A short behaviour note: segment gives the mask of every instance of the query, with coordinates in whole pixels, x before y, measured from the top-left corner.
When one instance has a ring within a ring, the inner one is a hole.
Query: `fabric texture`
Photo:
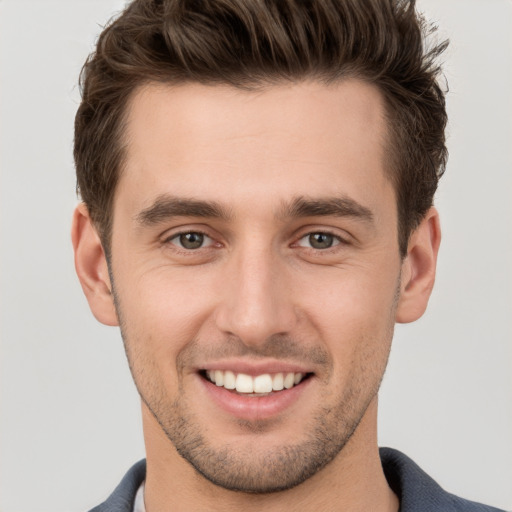
[[[446,492],[430,477],[409,458],[399,451],[389,448],[380,448],[380,454],[385,475],[390,486],[398,497],[400,501],[400,512],[504,512],[503,510],[466,500]],[[132,467],[108,499],[102,504],[94,508],[89,512],[134,512],[135,497],[145,478],[146,464],[144,459]]]
[[[146,471],[146,460],[141,460],[133,466],[126,474],[122,480],[107,500],[93,509],[89,512],[133,512],[135,497],[140,486],[144,482]]]

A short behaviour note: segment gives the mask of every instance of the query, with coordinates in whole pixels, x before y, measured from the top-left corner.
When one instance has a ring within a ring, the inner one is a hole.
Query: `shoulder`
[[[138,489],[144,480],[146,473],[146,460],[141,460],[130,468],[119,484],[106,501],[91,510],[90,512],[132,512],[136,494]]]
[[[400,499],[400,512],[432,512],[436,511],[451,512],[503,512],[496,508],[466,500],[444,491],[439,485],[408,457],[399,451],[389,448],[381,448],[380,452],[383,469],[390,486]]]
[[[408,457],[399,451],[389,448],[381,448],[380,452],[383,469],[390,486],[400,499],[400,512],[467,512],[505,512],[500,509],[466,500],[444,491],[439,485]],[[132,512],[136,494],[138,489],[144,480],[146,472],[146,460],[141,460],[130,469],[107,500],[89,512]]]

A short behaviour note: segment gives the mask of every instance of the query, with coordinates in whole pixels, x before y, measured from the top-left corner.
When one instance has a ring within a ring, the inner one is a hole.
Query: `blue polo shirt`
[[[455,496],[445,491],[407,456],[396,450],[389,448],[381,448],[380,453],[383,469],[389,485],[398,497],[400,502],[399,512],[505,512],[496,508],[473,502]],[[108,499],[102,504],[94,508],[89,512],[132,512],[137,491],[145,478],[146,466],[145,460],[141,460],[130,469],[121,482]]]

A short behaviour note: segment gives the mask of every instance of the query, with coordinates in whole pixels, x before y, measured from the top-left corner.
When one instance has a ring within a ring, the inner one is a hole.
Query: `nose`
[[[297,323],[296,308],[292,299],[291,285],[285,263],[280,256],[268,248],[254,250],[248,249],[233,255],[225,269],[221,298],[216,314],[217,327],[225,334],[233,335],[240,339],[246,346],[256,347],[262,345],[273,335],[289,334]]]

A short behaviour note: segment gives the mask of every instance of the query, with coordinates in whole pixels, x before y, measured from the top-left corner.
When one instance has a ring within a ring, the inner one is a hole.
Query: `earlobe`
[[[83,290],[85,294],[92,312],[98,321],[107,325],[118,325],[118,321],[114,303],[106,258],[99,236],[92,222],[85,204],[81,203],[76,207],[73,217],[71,238],[74,250],[75,262],[75,268]]]
[[[439,214],[433,206],[427,213],[418,227],[411,235],[408,246],[408,251],[402,265],[400,296],[396,314],[396,321],[400,323],[412,322],[420,318],[425,311],[433,288],[436,272],[437,258],[441,237]]]

